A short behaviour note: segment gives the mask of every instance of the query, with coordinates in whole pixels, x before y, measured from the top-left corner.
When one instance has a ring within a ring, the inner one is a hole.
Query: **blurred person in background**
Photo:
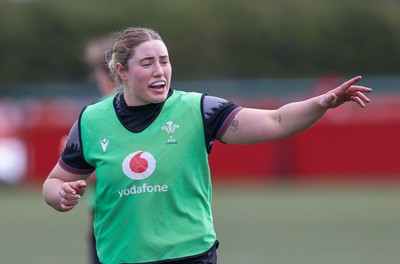
[[[86,179],[95,169],[97,178],[94,227],[99,258],[102,263],[217,263],[218,240],[214,228],[211,205],[212,191],[208,159],[214,140],[234,144],[251,144],[288,138],[308,129],[320,119],[328,110],[352,101],[363,107],[370,101],[364,94],[373,91],[369,88],[356,85],[362,77],[356,77],[322,94],[303,101],[291,103],[274,110],[246,108],[224,99],[193,92],[178,91],[171,88],[172,68],[166,45],[158,33],[149,28],[128,28],[116,34],[114,44],[107,58],[116,83],[122,87],[122,91],[110,98],[86,107],[72,128],[64,152],[44,183],[43,190],[45,201],[58,211],[65,212],[73,209],[79,202],[87,186]]]
[[[91,71],[91,76],[94,80],[99,91],[101,98],[97,100],[100,101],[110,96],[116,92],[112,74],[106,60],[106,52],[112,48],[112,42],[110,36],[103,36],[90,40],[87,44],[85,50],[85,60]],[[95,198],[96,176],[94,172],[87,180],[88,184],[85,196],[86,195],[90,212],[92,222],[94,218],[95,202]],[[95,238],[94,236],[93,223],[90,224],[89,243],[90,263],[96,264],[100,262],[97,255]]]
[[[113,42],[112,41],[111,36],[103,36],[90,40],[87,44],[85,50],[85,60],[88,65],[92,71],[92,76],[102,97],[101,99],[105,98],[111,95],[116,92],[116,90],[112,74],[106,60],[106,52],[110,50],[112,47]]]

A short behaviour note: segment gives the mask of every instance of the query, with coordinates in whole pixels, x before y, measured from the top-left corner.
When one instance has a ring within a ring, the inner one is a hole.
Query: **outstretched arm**
[[[364,94],[372,91],[372,89],[362,86],[354,85],[361,80],[361,75],[344,83],[338,87],[322,95],[314,97],[304,101],[287,104],[275,110],[266,110],[246,108],[242,110],[238,113],[221,139],[223,142],[237,144],[247,144],[261,142],[272,141],[289,137],[301,132],[309,128],[314,124],[325,114],[328,109],[337,107],[348,101],[352,101],[363,107],[370,101]]]

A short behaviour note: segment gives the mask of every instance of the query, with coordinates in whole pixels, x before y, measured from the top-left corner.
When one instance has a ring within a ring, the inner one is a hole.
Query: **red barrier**
[[[15,102],[8,101],[0,102],[0,182],[4,182],[8,184],[19,184],[23,181],[28,171],[28,151],[25,142],[25,131],[21,127],[25,120],[20,108]]]
[[[24,139],[28,149],[28,172],[26,181],[31,182],[42,182],[52,169],[57,161],[63,148],[64,139],[68,134],[71,127],[78,117],[83,106],[88,102],[76,100],[45,100],[32,102],[23,108],[28,121],[23,129],[26,131]]]
[[[274,144],[262,143],[263,144],[240,146],[242,145],[223,144],[219,142],[216,142],[209,157],[211,172],[217,179],[221,179],[233,181],[242,180],[247,180],[243,177],[250,177],[254,179],[264,179],[271,180],[270,178],[274,169],[271,161],[273,161],[273,156],[275,152]]]
[[[293,150],[296,156],[294,168],[299,181],[322,180],[369,180],[387,181],[400,180],[400,143],[399,139],[400,131],[400,103],[387,98],[375,102],[366,109],[360,109],[355,106],[347,109],[333,110],[319,123],[309,130],[297,136]]]
[[[362,109],[355,105],[346,105],[341,108],[330,110],[319,123],[310,129],[289,139],[271,143],[265,143],[254,146],[222,146],[217,144],[210,157],[211,169],[216,179],[226,180],[241,179],[245,176],[252,179],[281,180],[295,180],[301,182],[308,181],[400,181],[400,143],[399,139],[400,131],[400,101],[392,98],[383,98],[377,100],[366,109]]]

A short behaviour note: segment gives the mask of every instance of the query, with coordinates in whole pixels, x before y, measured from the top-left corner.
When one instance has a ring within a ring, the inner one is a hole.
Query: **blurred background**
[[[373,88],[372,102],[365,110],[351,104],[332,110],[313,128],[290,139],[269,143],[247,146],[215,144],[210,159],[214,182],[214,208],[216,228],[221,240],[220,264],[251,263],[259,264],[268,263],[397,263],[400,258],[400,140],[400,1],[394,0],[342,0],[234,0],[206,1],[195,0],[77,1],[1,0],[0,6],[0,175],[0,263],[88,263],[86,244],[89,219],[84,205],[67,214],[57,213],[45,204],[41,196],[41,185],[58,159],[65,138],[83,107],[100,97],[93,71],[85,61],[85,47],[92,39],[132,26],[152,27],[160,33],[168,47],[173,68],[173,89],[202,92],[226,98],[247,107],[276,108],[286,103],[322,93],[357,75],[364,76],[360,84]]]

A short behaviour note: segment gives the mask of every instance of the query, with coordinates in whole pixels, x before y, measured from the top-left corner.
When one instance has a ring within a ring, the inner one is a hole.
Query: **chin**
[[[167,99],[168,95],[168,89],[165,89],[162,93],[156,92],[158,93],[152,93],[149,97],[150,101],[152,101],[154,103],[159,103],[163,102]]]
[[[149,98],[149,102],[152,103],[160,103],[164,102],[167,98],[167,94],[161,96],[160,95],[156,96],[151,96],[153,97]]]

